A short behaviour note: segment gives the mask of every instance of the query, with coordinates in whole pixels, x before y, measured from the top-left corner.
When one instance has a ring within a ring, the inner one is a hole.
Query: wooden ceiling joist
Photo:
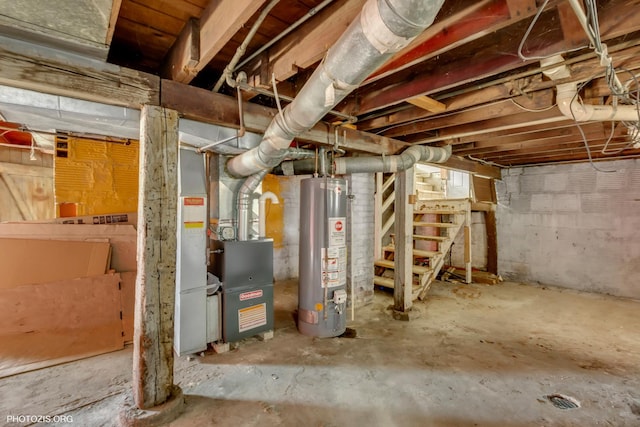
[[[247,22],[255,12],[260,9],[267,0],[223,0],[219,1],[211,1],[200,17],[199,26],[188,25],[184,28],[169,52],[162,66],[164,78],[175,78],[184,83],[189,83],[222,49]],[[194,60],[194,52],[198,52],[198,59]],[[197,34],[193,33],[197,29]]]

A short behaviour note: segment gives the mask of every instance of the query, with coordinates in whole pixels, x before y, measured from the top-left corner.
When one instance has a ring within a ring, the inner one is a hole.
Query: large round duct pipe
[[[326,56],[296,97],[269,125],[259,146],[230,160],[227,165],[229,172],[236,176],[249,176],[261,170],[272,168],[281,162],[285,155],[285,151],[295,137],[313,126],[393,54],[403,48],[432,23],[445,0],[368,0],[360,14],[352,23],[341,37],[329,50]]]
[[[237,194],[237,214],[238,240],[242,241],[249,240],[250,220],[250,212],[253,194],[266,175],[272,169],[264,169],[246,179],[240,188]],[[303,159],[315,156],[315,152],[302,149],[290,148],[285,150],[284,156],[289,159]]]
[[[413,146],[405,150],[402,154],[382,157],[369,156],[363,157],[338,158],[334,160],[334,170],[336,174],[363,173],[388,172],[393,173],[400,171],[407,170],[415,164],[419,162],[442,163],[447,161],[451,155],[452,149],[450,145],[443,147]]]
[[[246,179],[238,192],[237,200],[238,226],[238,240],[243,241],[249,240],[249,215],[252,195],[260,184],[269,170],[263,170]]]
[[[383,156],[343,157],[334,159],[334,173],[340,175],[354,173],[367,173],[388,172],[392,173],[408,169],[418,162],[441,163],[445,162],[450,158],[452,150],[451,146],[440,147],[420,146],[412,146],[399,155]],[[315,172],[315,162],[311,159],[304,160],[287,161],[274,168],[273,173],[283,175],[292,175],[311,174]]]

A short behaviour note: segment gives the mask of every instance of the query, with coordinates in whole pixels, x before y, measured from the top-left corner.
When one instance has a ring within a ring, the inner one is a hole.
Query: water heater
[[[347,295],[346,288],[347,270],[346,229],[347,195],[346,180],[326,177],[318,177],[301,180],[299,272],[298,330],[303,334],[316,337],[331,337],[341,335],[346,330],[346,311]]]

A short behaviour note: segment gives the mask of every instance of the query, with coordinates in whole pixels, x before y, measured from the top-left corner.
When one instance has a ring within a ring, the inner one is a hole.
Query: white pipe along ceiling
[[[326,56],[300,91],[297,97],[274,118],[265,131],[263,139],[259,146],[229,160],[227,164],[228,171],[235,176],[249,176],[261,171],[271,169],[283,160],[287,149],[295,137],[313,126],[391,56],[409,43],[432,23],[445,0],[368,0],[359,15],[340,38],[328,51]]]

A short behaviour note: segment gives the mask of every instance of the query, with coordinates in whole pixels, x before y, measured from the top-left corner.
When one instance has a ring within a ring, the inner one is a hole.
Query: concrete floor
[[[417,320],[406,323],[392,320],[386,308],[392,301],[391,295],[376,291],[375,302],[357,311],[356,320],[349,325],[357,330],[357,338],[314,339],[297,334],[292,315],[298,300],[295,280],[276,284],[276,328],[274,340],[263,342],[249,338],[227,354],[206,353],[204,357],[176,359],[175,378],[186,394],[186,411],[172,426],[444,426],[640,426],[640,302],[571,291],[506,283],[494,286],[480,285],[461,286],[435,282],[428,301],[416,304],[423,315]],[[121,351],[0,380],[0,424],[5,422],[5,415],[72,415],[74,426],[113,426],[130,386],[132,348]],[[579,409],[557,409],[545,396],[565,394],[580,402]]]

